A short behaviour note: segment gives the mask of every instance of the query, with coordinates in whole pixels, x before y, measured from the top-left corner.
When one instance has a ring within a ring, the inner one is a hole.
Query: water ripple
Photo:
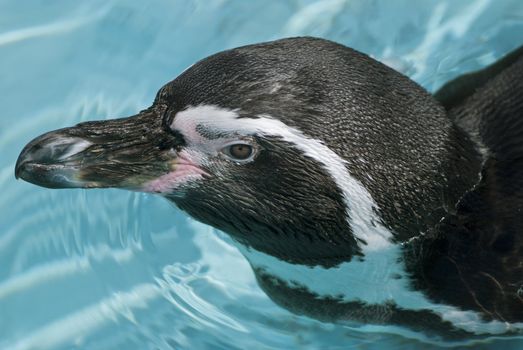
[[[2,110],[0,121],[0,264],[0,349],[259,349],[327,349],[436,348],[447,345],[398,328],[326,324],[292,314],[274,304],[259,288],[250,266],[225,235],[191,219],[160,198],[117,191],[48,191],[14,180],[13,169],[19,151],[28,140],[46,131],[88,120],[131,115],[149,104],[158,88],[196,60],[229,47],[291,35],[321,35],[359,49],[408,74],[431,90],[454,76],[489,63],[522,42],[523,32],[523,8],[519,0],[458,2],[450,0],[415,2],[408,0],[389,1],[297,0],[292,2],[227,0],[191,1],[152,0],[147,2],[110,0],[86,4],[61,0],[22,11],[15,1],[0,3],[0,10],[5,14],[0,35],[0,95]],[[475,343],[459,344],[486,348],[520,349],[522,339],[494,337]]]
[[[99,19],[107,13],[109,9],[108,7],[103,7],[95,11],[86,11],[88,15],[75,18],[51,22],[53,23],[8,31],[0,34],[0,46],[7,45],[30,39],[47,36],[66,33],[74,30]]]

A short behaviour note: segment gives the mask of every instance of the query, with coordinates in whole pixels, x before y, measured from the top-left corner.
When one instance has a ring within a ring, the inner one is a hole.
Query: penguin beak
[[[142,191],[144,184],[170,172],[177,161],[175,148],[183,143],[183,139],[167,131],[162,124],[162,118],[159,112],[151,108],[131,117],[112,120],[88,122],[46,133],[32,140],[22,151],[16,163],[15,176],[31,183],[48,188],[96,188],[115,187]]]

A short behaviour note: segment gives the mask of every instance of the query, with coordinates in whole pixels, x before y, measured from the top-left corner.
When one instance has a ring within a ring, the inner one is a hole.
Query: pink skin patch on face
[[[173,170],[168,173],[148,182],[143,185],[142,191],[152,193],[158,193],[163,194],[170,193],[181,187],[204,177],[209,174],[199,167],[197,162],[193,159],[196,158],[192,156],[187,152],[183,151],[178,154],[178,157],[172,166]]]

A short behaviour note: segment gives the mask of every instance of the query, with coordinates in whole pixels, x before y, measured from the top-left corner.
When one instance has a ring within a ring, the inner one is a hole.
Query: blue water
[[[192,220],[160,197],[115,190],[47,190],[14,179],[13,170],[16,158],[25,143],[43,132],[87,120],[131,115],[150,104],[158,88],[198,59],[226,48],[288,36],[311,35],[332,39],[366,52],[408,75],[432,91],[452,77],[487,64],[523,43],[523,4],[520,0],[430,1],[259,0],[130,1],[0,0],[0,349],[347,349],[400,349],[437,347],[445,344],[433,339],[431,343],[407,332],[377,327],[349,327],[322,323],[290,313],[271,302],[257,286],[249,266],[225,235]],[[492,338],[473,345],[477,348],[522,349],[523,339]]]

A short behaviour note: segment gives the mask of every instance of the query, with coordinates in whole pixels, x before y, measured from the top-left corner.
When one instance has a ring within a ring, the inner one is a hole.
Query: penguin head
[[[293,263],[331,265],[362,255],[362,247],[377,244],[354,232],[355,221],[371,222],[371,218],[359,218],[367,214],[372,216],[376,209],[365,190],[361,177],[372,178],[374,167],[368,165],[380,144],[380,136],[388,135],[381,125],[365,130],[369,120],[382,112],[397,109],[410,114],[415,103],[405,104],[410,90],[424,97],[424,92],[406,78],[362,54],[332,42],[310,38],[294,38],[239,48],[219,53],[198,62],[160,90],[152,106],[133,117],[85,123],[45,134],[30,142],[21,153],[16,166],[16,176],[38,185],[54,188],[73,187],[115,187],[161,194],[198,220],[222,230],[247,246]],[[378,93],[371,88],[384,89],[394,91],[392,95]]]
[[[183,135],[184,146],[179,148],[177,156],[191,172],[184,184],[173,186],[169,181],[169,176],[152,181],[145,187],[147,191],[162,193],[175,202],[180,208],[199,220],[230,234],[245,245],[288,261],[309,264],[324,263],[336,247],[340,249],[337,258],[348,259],[358,251],[348,225],[346,209],[342,192],[324,165],[332,155],[319,152],[313,147],[322,145],[316,140],[310,140],[298,130],[287,126],[277,119],[266,115],[241,116],[238,111],[221,109],[215,106],[202,105],[177,112],[169,125],[176,134]]]

